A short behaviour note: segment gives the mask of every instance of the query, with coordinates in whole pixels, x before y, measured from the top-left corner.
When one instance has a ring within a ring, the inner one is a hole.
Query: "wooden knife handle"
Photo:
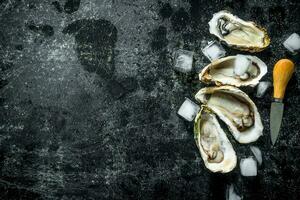
[[[294,64],[291,60],[287,59],[280,59],[275,65],[273,71],[273,78],[274,94],[274,98],[279,99],[283,99],[285,94],[286,87],[292,75],[295,70],[295,68]]]

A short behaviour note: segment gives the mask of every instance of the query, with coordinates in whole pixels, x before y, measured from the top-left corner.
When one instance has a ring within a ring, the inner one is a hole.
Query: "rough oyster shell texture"
[[[235,168],[237,161],[237,157],[235,152],[232,146],[225,133],[218,122],[215,114],[206,106],[202,106],[200,111],[196,117],[194,127],[194,131],[196,144],[199,150],[206,167],[213,172],[217,172],[226,173],[231,171]]]
[[[249,59],[250,59],[252,63],[247,72],[249,74],[249,78],[243,80],[237,77],[234,73],[234,62],[237,56],[230,56],[219,59],[206,66],[199,75],[199,79],[203,82],[208,84],[210,83],[214,83],[219,86],[220,85],[232,85],[237,87],[244,86],[249,86],[253,87],[257,85],[262,77],[267,73],[267,67],[265,63],[256,56],[244,55]]]
[[[202,103],[201,109],[195,119],[194,127],[195,141],[205,165],[210,171],[215,172],[228,173],[234,169],[237,161],[236,154],[230,142],[216,117],[217,116],[225,123],[235,139],[240,143],[248,143],[256,141],[263,134],[263,127],[259,113],[255,105],[248,95],[236,87],[230,86],[222,86],[218,87],[206,87],[201,89],[195,96],[196,100]]]
[[[237,55],[235,56],[228,56],[214,61],[203,69],[199,75],[199,80],[207,84],[214,84],[218,86],[206,87],[199,90],[195,97],[198,102],[202,104],[201,109],[195,119],[194,130],[196,143],[206,167],[213,172],[217,172],[226,173],[231,171],[235,168],[237,160],[236,154],[230,142],[220,124],[217,117],[225,123],[229,131],[238,142],[244,144],[256,141],[263,133],[263,126],[260,115],[255,104],[246,93],[236,87],[249,86],[253,87],[257,85],[261,79],[267,72],[267,67],[265,63],[256,56],[246,55]],[[259,52],[266,48],[270,43],[270,39],[265,30],[252,22],[246,22],[226,11],[220,11],[214,15],[209,23],[210,29],[210,33],[216,36],[230,47],[251,52]]]
[[[270,39],[268,35],[266,30],[253,22],[243,20],[227,11],[221,11],[214,14],[212,19],[209,22],[209,29],[210,33],[214,35],[224,42],[229,46],[233,48],[245,51],[253,52],[257,52],[261,51],[267,47],[270,43]]]
[[[256,106],[246,93],[235,87],[229,86],[221,86],[219,87],[210,87],[202,88],[195,96],[196,100],[206,105],[227,125],[230,131],[236,140],[240,143],[250,143],[256,141],[263,133],[263,127],[260,116]]]

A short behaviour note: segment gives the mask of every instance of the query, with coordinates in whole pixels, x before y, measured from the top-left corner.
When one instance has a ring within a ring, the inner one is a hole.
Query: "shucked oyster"
[[[227,11],[221,11],[214,14],[212,18],[209,23],[209,29],[210,33],[218,37],[222,41],[223,41],[228,45],[234,48],[251,52],[257,52],[261,51],[265,48],[270,44],[270,39],[265,29],[259,26],[253,22],[245,21],[233,15]]]
[[[231,171],[236,165],[237,159],[236,154],[232,146],[221,127],[217,120],[216,115],[206,107],[202,106],[201,110],[196,117],[194,126],[195,140],[200,152],[202,158],[205,164],[205,166],[213,172],[217,172],[226,173]]]
[[[260,80],[267,72],[267,67],[265,63],[257,57],[253,56],[245,55],[251,62],[251,64],[246,73],[248,77],[242,78],[238,76],[234,73],[235,63],[237,56],[231,56],[225,57],[215,61],[208,65],[203,69],[199,75],[199,79],[205,83],[209,83],[213,82],[217,85],[232,85],[237,87],[244,86],[251,86],[253,87],[258,84]]]
[[[240,143],[248,143],[256,141],[262,134],[263,128],[260,116],[255,105],[251,99],[242,91],[237,88],[230,86],[222,86],[218,87],[207,87],[200,90],[195,96],[196,100],[204,104],[208,107],[222,120],[226,123],[230,131],[236,140]]]

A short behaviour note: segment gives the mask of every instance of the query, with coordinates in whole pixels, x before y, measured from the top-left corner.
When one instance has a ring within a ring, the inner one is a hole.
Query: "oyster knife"
[[[295,69],[294,63],[290,60],[286,59],[280,59],[275,65],[273,71],[273,79],[274,93],[273,98],[274,96],[274,101],[271,105],[270,120],[271,140],[273,145],[274,145],[278,137],[280,130],[284,107],[284,105],[282,102],[285,93],[286,87]]]

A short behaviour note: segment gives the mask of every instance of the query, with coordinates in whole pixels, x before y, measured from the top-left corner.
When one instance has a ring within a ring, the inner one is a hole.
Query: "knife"
[[[287,85],[295,69],[294,63],[291,60],[287,59],[280,59],[275,65],[273,71],[273,77],[274,95],[273,93],[274,101],[271,105],[270,120],[271,140],[273,145],[274,145],[279,134],[284,108],[283,100],[286,88]]]

